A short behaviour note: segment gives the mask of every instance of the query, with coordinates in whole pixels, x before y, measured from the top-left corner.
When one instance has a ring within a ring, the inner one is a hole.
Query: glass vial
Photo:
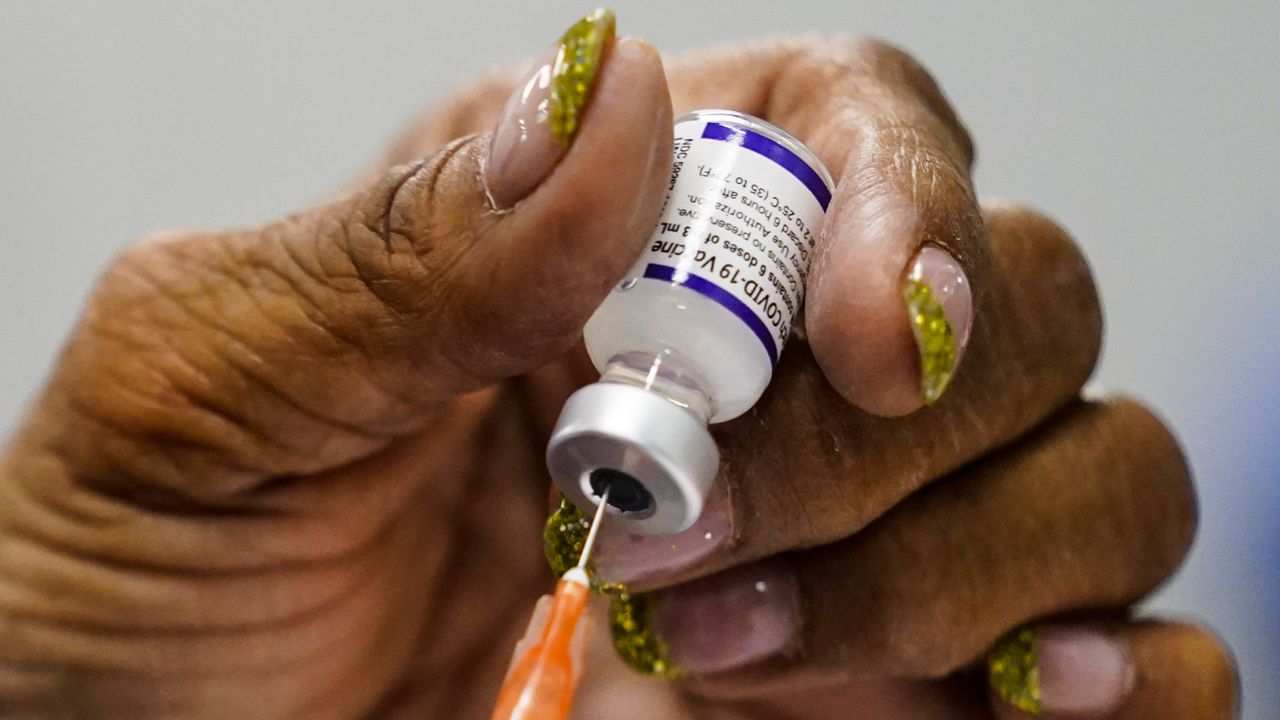
[[[661,218],[638,262],[589,320],[583,332],[587,350],[602,375],[600,381],[576,392],[566,403],[548,446],[547,459],[552,477],[572,502],[589,509],[608,487],[612,520],[634,533],[665,534],[682,531],[696,520],[718,469],[718,452],[706,425],[735,418],[753,406],[765,390],[803,298],[805,278],[834,185],[820,159],[793,136],[763,120],[729,110],[699,110],[676,121],[673,172]]]

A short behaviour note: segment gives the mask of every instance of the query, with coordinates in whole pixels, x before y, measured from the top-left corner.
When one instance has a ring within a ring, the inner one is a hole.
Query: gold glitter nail
[[[612,10],[597,9],[574,23],[559,40],[553,67],[547,111],[550,133],[566,147],[575,134],[606,44],[614,37],[616,21]]]
[[[912,328],[919,350],[921,370],[921,391],[925,404],[932,404],[943,394],[955,371],[957,359],[956,339],[952,328],[930,286],[922,280],[909,277],[904,281],[903,294]]]
[[[550,566],[556,577],[560,577],[571,568],[576,566],[581,555],[590,524],[591,518],[561,495],[557,508],[549,515],[544,528],[543,537],[544,553]]]
[[[634,594],[627,592],[625,587],[619,584],[604,586],[605,591],[613,594],[610,610],[611,629],[615,651],[628,666],[641,673],[661,678],[676,679],[682,674],[668,661],[666,645],[651,626],[652,600],[648,594]]]
[[[666,658],[666,647],[651,625],[651,601],[648,595],[630,593],[622,583],[599,583],[593,567],[587,568],[595,592],[611,595],[610,624],[615,649],[624,662],[641,673],[669,679],[679,677],[680,673]],[[549,516],[544,528],[544,553],[554,573],[559,576],[576,565],[581,554],[591,519],[562,495],[556,507]]]
[[[1038,716],[1042,711],[1041,693],[1036,646],[1036,634],[1033,629],[1025,628],[1011,634],[997,644],[988,657],[988,670],[990,685],[998,696],[1006,703],[1025,713]]]

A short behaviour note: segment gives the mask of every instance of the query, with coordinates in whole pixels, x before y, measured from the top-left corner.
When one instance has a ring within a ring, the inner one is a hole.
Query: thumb
[[[314,472],[351,461],[422,425],[448,396],[535,368],[572,348],[587,318],[634,260],[656,220],[671,162],[671,108],[660,59],[649,45],[634,39],[613,40],[613,15],[599,10],[577,22],[515,92],[494,134],[460,139],[429,159],[392,170],[370,187],[339,201],[247,232],[170,235],[126,251],[104,275],[37,411],[38,442],[59,444],[94,468],[203,493],[250,486],[268,477]]]

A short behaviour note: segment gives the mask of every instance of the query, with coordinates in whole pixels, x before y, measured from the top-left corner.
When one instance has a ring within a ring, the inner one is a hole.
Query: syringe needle
[[[611,488],[607,486],[600,498],[596,511],[588,531],[578,563],[577,567],[585,571],[597,536],[604,517],[605,510],[607,506]]]
[[[562,576],[552,597],[544,624],[539,633],[531,626],[530,631],[538,633],[536,642],[524,652],[519,649],[501,689],[491,720],[563,720],[568,717],[580,674],[581,643],[574,642],[590,591],[590,578],[586,569],[602,522],[609,495],[607,487],[602,496],[584,542],[579,562]]]

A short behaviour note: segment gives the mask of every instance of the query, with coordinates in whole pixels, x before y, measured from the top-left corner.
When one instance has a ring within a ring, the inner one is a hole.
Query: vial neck
[[[704,423],[708,422],[714,412],[714,405],[708,394],[702,389],[705,385],[691,365],[669,353],[630,352],[617,355],[609,360],[599,382],[627,384],[649,391],[688,411]]]

